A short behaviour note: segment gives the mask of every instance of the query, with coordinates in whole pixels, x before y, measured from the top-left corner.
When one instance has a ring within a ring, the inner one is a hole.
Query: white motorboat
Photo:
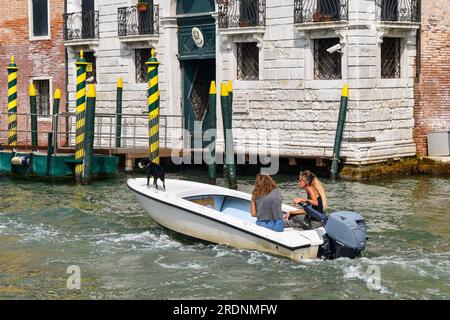
[[[314,230],[298,230],[291,228],[285,228],[283,232],[276,232],[255,224],[256,219],[250,215],[250,205],[251,195],[246,193],[217,186],[189,181],[170,179],[165,179],[166,191],[153,188],[151,179],[149,188],[145,177],[127,180],[127,185],[135,194],[140,204],[155,222],[166,228],[188,236],[214,243],[228,245],[233,247],[263,251],[274,255],[286,257],[296,261],[316,258],[332,247],[336,247],[342,256],[358,255],[364,248],[355,250],[347,244],[331,241],[327,234],[326,228],[322,227]],[[339,212],[344,215],[346,219],[329,219],[337,222],[337,227],[333,228],[339,233],[342,233],[342,221],[353,222],[352,226],[362,226],[360,215],[348,212]],[[282,208],[283,212],[297,209],[291,206],[283,204]],[[364,226],[364,247],[365,245],[365,224]],[[358,219],[358,224],[354,221]]]

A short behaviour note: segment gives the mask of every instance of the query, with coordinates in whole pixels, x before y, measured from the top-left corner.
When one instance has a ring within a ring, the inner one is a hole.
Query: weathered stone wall
[[[219,29],[221,47],[218,58],[218,68],[223,80],[234,79],[235,104],[242,104],[238,100],[248,101],[248,109],[234,114],[234,127],[238,128],[236,138],[238,146],[246,142],[238,137],[255,136],[258,130],[279,131],[281,154],[287,156],[331,156],[333,148],[341,91],[345,82],[350,84],[350,100],[341,154],[350,163],[367,163],[414,155],[415,149],[412,133],[413,125],[413,86],[415,50],[415,29],[406,31],[380,27],[375,16],[375,1],[349,0],[349,25],[339,25],[329,30],[307,27],[295,28],[294,23],[294,0],[267,1],[266,26],[263,30],[260,53],[260,81],[236,81],[236,42],[255,41],[255,37],[229,35],[225,29]],[[342,61],[342,80],[313,80],[313,38],[340,37],[344,50]],[[402,37],[402,74],[400,79],[381,79],[380,60],[380,45],[384,36]],[[376,140],[372,142],[347,142],[347,138]]]
[[[342,87],[347,82],[350,87],[350,101],[341,154],[351,164],[362,164],[415,155],[413,108],[414,103],[413,86],[416,45],[415,26],[403,27],[382,26],[376,19],[374,0],[349,0],[349,22],[328,29],[308,28],[294,26],[294,0],[266,0],[266,26],[261,28],[246,28],[246,34],[218,28],[216,44],[217,82],[233,80],[235,112],[233,118],[235,143],[240,146],[250,145],[259,134],[264,144],[269,137],[280,141],[281,156],[306,157],[330,157],[332,153]],[[146,90],[148,85],[135,83],[134,61],[134,48],[121,41],[117,35],[117,7],[136,4],[125,0],[112,2],[99,0],[95,3],[100,13],[100,36],[98,44],[93,48],[97,57],[97,72],[98,112],[114,112],[116,83],[119,76],[124,79],[124,113],[141,113],[147,111]],[[159,1],[161,22],[158,41],[153,43],[157,49],[160,66],[161,114],[182,115],[181,100],[182,81],[178,53],[175,1]],[[342,80],[313,80],[313,40],[321,37],[339,37],[343,46],[342,69]],[[237,81],[236,43],[257,41],[259,46],[260,81]],[[402,54],[401,79],[381,79],[380,60],[382,39],[387,36],[402,37]],[[71,46],[69,52],[69,86],[71,110],[74,110],[75,89],[74,62],[81,47]],[[218,111],[219,145],[223,139],[221,114],[219,106]],[[69,12],[80,11],[78,0],[69,1]]]
[[[159,29],[159,34],[154,42],[137,42],[131,43],[122,41],[118,36],[118,8],[136,5],[137,1],[122,0],[113,2],[105,0],[100,0],[95,3],[95,10],[99,10],[99,36],[98,43],[93,45],[69,45],[69,102],[71,111],[75,111],[75,102],[76,74],[75,62],[79,55],[80,50],[92,51],[96,57],[97,79],[97,96],[96,113],[115,113],[117,80],[120,76],[123,80],[123,114],[136,114],[141,116],[137,121],[137,132],[143,139],[137,142],[136,146],[143,146],[148,145],[148,141],[144,139],[147,132],[148,123],[146,113],[148,109],[147,100],[148,83],[136,83],[135,70],[135,49],[149,49],[153,46],[156,50],[156,57],[160,63],[159,72],[160,106],[160,113],[164,115],[181,115],[179,92],[176,90],[181,86],[179,80],[179,67],[176,75],[174,68],[178,66],[177,53],[176,20],[170,21],[166,18],[174,14],[174,1],[155,1],[155,4],[159,4],[161,19]],[[128,117],[122,117],[125,126],[123,136],[131,137],[134,133],[134,118]],[[68,12],[81,12],[80,2],[75,0],[68,0]],[[124,143],[131,143],[131,140],[124,139]],[[181,127],[181,120],[177,126]],[[104,130],[109,131],[107,125]]]
[[[417,153],[422,156],[427,155],[427,136],[428,132],[437,131],[450,131],[450,10],[450,5],[448,1],[430,0],[422,1],[422,16],[420,50],[420,68],[418,80],[415,87],[415,100],[414,113],[415,123],[414,136],[417,147]]]
[[[7,0],[2,2],[3,9],[0,12],[0,112],[7,113],[7,66],[10,62],[10,57],[14,54],[18,69],[18,113],[29,113],[29,99],[28,95],[29,85],[33,78],[50,78],[51,95],[57,87],[63,92],[61,102],[60,111],[65,111],[65,51],[63,43],[63,22],[64,0],[50,0],[50,39],[42,40],[30,39],[29,22],[29,0]],[[7,116],[0,116],[0,144],[7,144],[7,135],[6,131],[8,127]],[[50,119],[39,119],[38,130],[47,132],[50,128]],[[18,130],[26,130],[28,119],[24,116],[18,116]],[[18,143],[22,144],[27,142],[27,135],[23,133],[18,133]],[[47,135],[39,134],[39,141],[41,145],[46,143]]]

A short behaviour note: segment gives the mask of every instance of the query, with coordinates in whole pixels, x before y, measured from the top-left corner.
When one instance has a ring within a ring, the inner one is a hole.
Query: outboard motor
[[[358,257],[365,248],[367,239],[366,234],[366,226],[364,218],[358,213],[342,211],[333,213],[329,216],[325,226],[326,233],[323,237],[324,243],[322,246],[322,256],[328,259],[333,259],[342,257],[353,258]]]

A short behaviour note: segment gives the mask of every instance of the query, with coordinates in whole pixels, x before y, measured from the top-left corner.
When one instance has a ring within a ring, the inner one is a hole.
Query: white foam
[[[205,269],[206,267],[201,265],[201,264],[193,262],[183,262],[171,264],[161,262],[161,260],[165,259],[165,257],[164,256],[160,256],[156,261],[155,259],[155,263],[164,268],[171,269],[184,269],[182,270],[189,269],[198,270]]]
[[[124,234],[113,233],[109,234],[95,235],[103,238],[94,242],[101,245],[108,244],[127,244],[131,243],[130,247],[134,245],[134,248],[143,248],[162,249],[175,248],[181,245],[178,241],[173,240],[168,236],[164,234],[160,235],[152,233],[148,231],[145,231],[140,233]]]

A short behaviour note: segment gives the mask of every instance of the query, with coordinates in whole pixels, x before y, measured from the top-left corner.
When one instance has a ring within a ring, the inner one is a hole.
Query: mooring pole
[[[227,140],[230,146],[231,152],[226,154],[229,159],[230,160],[226,162],[231,164],[228,173],[230,181],[230,185],[232,189],[237,189],[237,181],[236,166],[234,160],[234,140],[232,132],[232,121],[233,99],[233,92],[232,81],[228,80],[227,86],[228,96],[228,107],[229,111],[228,114],[228,118],[229,125],[227,133],[231,137]]]
[[[85,132],[84,152],[83,169],[83,173],[82,184],[84,185],[92,183],[92,176],[93,156],[94,134],[95,114],[96,92],[94,84],[88,84],[87,102]]]
[[[209,183],[216,186],[216,144],[217,126],[216,121],[217,123],[216,112],[216,98],[217,92],[216,85],[215,81],[211,81],[209,95],[209,130],[211,130],[211,140],[209,146],[209,155],[210,157],[208,167]]]
[[[339,115],[338,119],[335,139],[332,159],[331,178],[332,180],[336,180],[339,175],[339,165],[340,159],[339,161],[340,150],[346,118],[347,109],[348,101],[348,95],[349,89],[347,84],[345,84],[342,90]]]
[[[236,171],[234,161],[234,146],[232,130],[232,111],[230,103],[228,90],[227,85],[224,81],[221,86],[221,104],[222,114],[224,129],[224,145],[226,170],[226,174],[229,184],[229,188],[233,189],[237,189]]]
[[[17,146],[17,76],[18,68],[14,60],[14,56],[11,56],[11,63],[7,66],[8,78],[8,145],[14,148]]]
[[[123,83],[122,78],[118,78],[117,85],[116,107],[116,148],[120,148],[121,146],[121,138],[122,118],[122,105],[123,87]]]
[[[155,51],[153,48],[151,51],[151,56],[146,63],[148,70],[149,85],[148,94],[148,106],[149,128],[149,157],[151,161],[160,164],[159,143],[159,106],[160,100],[158,72],[159,63],[155,57]]]
[[[61,93],[59,89],[56,89],[54,94],[53,105],[53,112],[52,125],[53,129],[52,130],[54,134],[53,139],[53,143],[56,150],[58,138],[58,119],[59,109],[60,105]]]
[[[53,132],[49,132],[48,134],[47,153],[47,161],[46,176],[49,177],[51,176],[51,164],[54,152],[53,143]]]
[[[36,152],[38,145],[38,137],[37,116],[36,96],[36,92],[35,87],[32,82],[29,87],[30,112],[31,122],[31,132],[32,150]]]
[[[84,134],[85,126],[86,95],[86,75],[87,63],[82,50],[79,58],[75,63],[76,67],[76,135],[75,156],[75,160],[83,161],[84,153],[84,146],[85,132]],[[82,183],[83,162],[76,164],[75,169],[75,177],[77,182]]]

